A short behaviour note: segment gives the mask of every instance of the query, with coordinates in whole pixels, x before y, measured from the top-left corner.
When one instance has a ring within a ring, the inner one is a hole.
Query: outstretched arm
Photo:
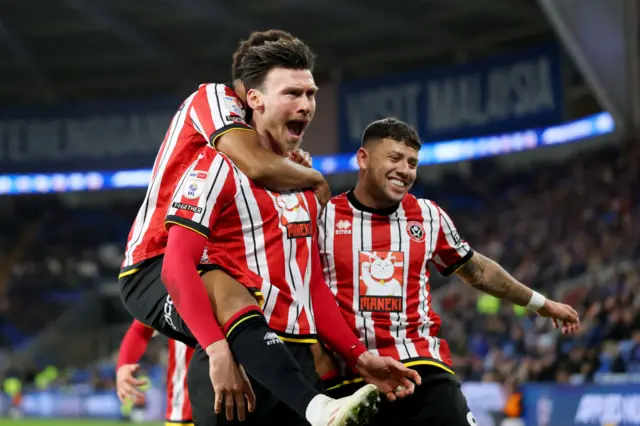
[[[534,299],[534,291],[518,281],[497,263],[475,251],[472,256],[456,273],[464,282],[478,290],[489,294],[500,299],[504,299],[520,306],[526,306],[534,310],[538,310],[544,303],[544,297],[537,293]]]
[[[496,262],[475,251],[472,256],[456,273],[464,282],[476,289],[501,299],[510,301],[515,304],[536,312],[544,317],[551,318],[555,327],[562,327],[563,333],[569,334],[577,330],[579,326],[579,318],[577,312],[570,306],[547,299],[542,295],[518,281]]]

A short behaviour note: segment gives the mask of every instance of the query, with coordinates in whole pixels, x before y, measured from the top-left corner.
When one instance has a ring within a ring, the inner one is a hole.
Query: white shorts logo
[[[173,302],[170,296],[171,295],[167,295],[166,300],[164,306],[164,317],[167,324],[172,328],[177,331],[178,331],[173,321],[171,316],[173,309]]]

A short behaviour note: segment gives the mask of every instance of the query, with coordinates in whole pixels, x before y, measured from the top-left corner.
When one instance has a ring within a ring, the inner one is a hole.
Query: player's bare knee
[[[247,288],[220,269],[205,273],[202,278],[205,288],[209,296],[214,315],[220,324],[224,324],[235,314],[241,310],[251,306],[259,306],[257,301],[251,294]]]

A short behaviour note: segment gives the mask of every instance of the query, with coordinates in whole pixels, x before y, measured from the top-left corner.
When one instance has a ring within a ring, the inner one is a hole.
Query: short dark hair
[[[244,85],[247,90],[261,86],[270,70],[277,67],[302,70],[313,70],[315,59],[315,54],[304,42],[287,32],[279,30],[269,30],[260,32],[253,32],[247,40],[241,40],[233,56],[232,75],[234,80],[239,79]]]
[[[392,117],[390,117],[371,122],[366,128],[363,133],[361,144],[363,147],[371,142],[377,141],[388,138],[405,144],[418,150],[420,150],[422,144],[419,136],[417,132],[413,127],[402,121]]]

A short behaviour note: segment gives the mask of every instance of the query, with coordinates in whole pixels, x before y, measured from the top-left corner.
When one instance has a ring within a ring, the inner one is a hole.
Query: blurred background
[[[355,184],[353,155],[365,124],[385,116],[396,116],[417,127],[424,142],[414,194],[435,200],[449,212],[468,241],[481,252],[498,261],[522,281],[577,308],[584,324],[579,335],[567,339],[536,317],[466,288],[460,280],[432,276],[434,306],[443,318],[442,336],[453,346],[455,366],[478,425],[640,425],[640,146],[637,141],[640,122],[638,0],[273,0],[236,3],[213,0],[0,0],[0,377],[3,387],[0,409],[3,415],[79,420],[84,425],[103,424],[97,419],[119,419],[122,412],[114,391],[114,367],[121,338],[132,319],[121,304],[116,279],[127,234],[144,194],[154,158],[176,107],[201,83],[227,81],[230,77],[230,58],[239,40],[254,30],[282,28],[305,40],[317,53],[318,111],[302,146],[314,155],[314,166],[327,174],[336,195]],[[152,379],[144,420],[162,422],[165,400],[166,339],[156,337],[143,359],[144,373]]]

